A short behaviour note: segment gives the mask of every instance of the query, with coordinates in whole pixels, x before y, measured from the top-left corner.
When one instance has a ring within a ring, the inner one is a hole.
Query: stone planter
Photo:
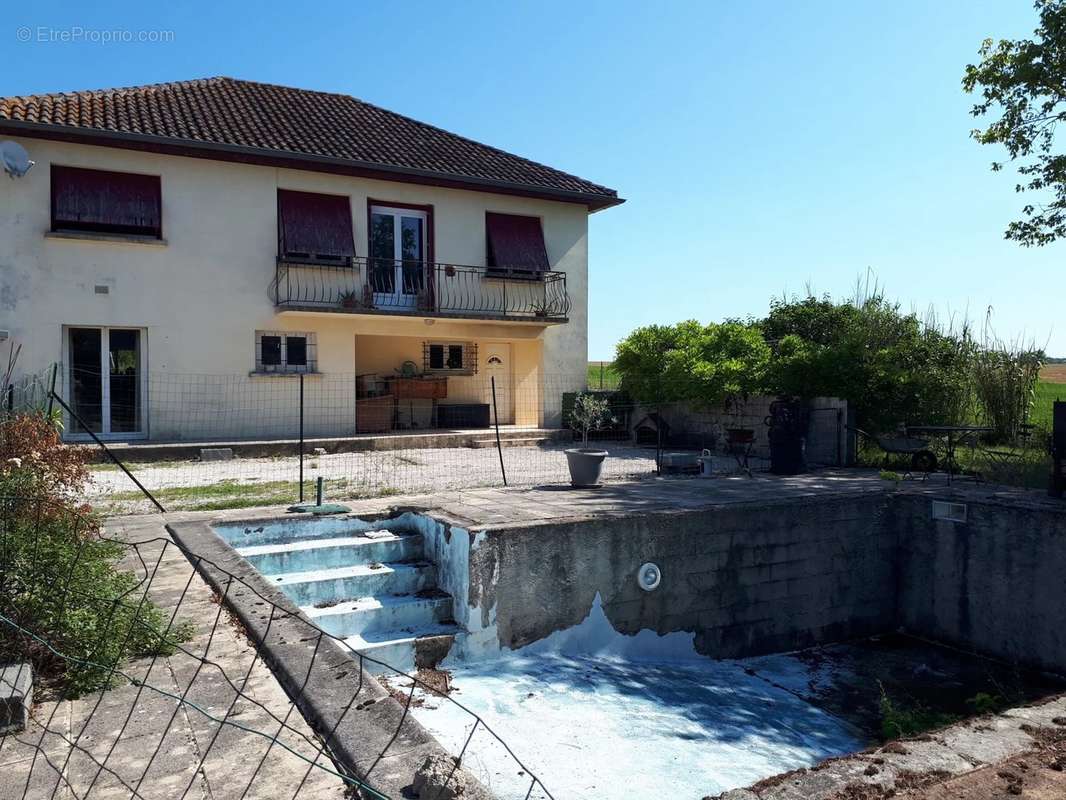
[[[595,487],[600,485],[600,478],[604,461],[608,454],[605,450],[582,448],[575,448],[566,450],[572,486],[579,488]]]

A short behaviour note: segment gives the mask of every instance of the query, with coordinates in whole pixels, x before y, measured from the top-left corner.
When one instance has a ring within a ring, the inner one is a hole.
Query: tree
[[[1002,115],[983,129],[975,129],[971,134],[980,144],[1003,144],[1023,179],[1016,187],[1016,192],[1045,191],[1050,193],[1050,201],[1045,203],[1027,203],[1022,210],[1024,217],[1009,224],[1004,236],[1025,246],[1046,245],[1066,235],[1066,155],[1053,152],[1056,125],[1066,119],[1066,2],[1062,0],[1037,0],[1035,7],[1039,14],[1039,24],[1032,39],[994,41],[986,38],[980,49],[981,64],[967,66],[962,84],[967,93],[980,92],[983,99],[972,108],[972,115],[978,119],[993,112]],[[1004,164],[994,161],[992,171],[1000,171]]]
[[[651,405],[687,401],[705,407],[717,406],[724,401],[760,392],[771,351],[758,328],[738,322],[712,323],[705,325],[691,319],[671,326],[653,325],[636,329],[618,345],[614,367],[622,377],[622,388],[642,404]]]

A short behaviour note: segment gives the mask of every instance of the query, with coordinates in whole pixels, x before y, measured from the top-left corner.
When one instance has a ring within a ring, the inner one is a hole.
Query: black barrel
[[[807,468],[805,450],[808,419],[806,404],[799,400],[791,398],[781,398],[771,403],[770,412],[764,423],[769,427],[768,436],[771,463],[770,470],[773,474],[792,475],[805,472]]]

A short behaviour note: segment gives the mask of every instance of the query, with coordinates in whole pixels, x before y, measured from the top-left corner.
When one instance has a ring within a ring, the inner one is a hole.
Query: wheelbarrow
[[[883,467],[888,468],[891,456],[910,456],[910,466],[912,471],[927,474],[935,472],[938,464],[937,457],[931,449],[929,439],[904,435],[875,435],[858,428],[851,429],[866,439],[875,443],[884,453]]]

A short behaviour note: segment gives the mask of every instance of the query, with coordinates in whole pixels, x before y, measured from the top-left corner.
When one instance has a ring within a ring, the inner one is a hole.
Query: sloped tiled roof
[[[7,120],[27,128],[59,129],[84,135],[102,134],[184,143],[190,146],[227,146],[287,156],[343,162],[362,167],[380,167],[391,172],[540,191],[548,194],[592,196],[589,206],[602,207],[620,202],[614,190],[344,95],[292,88],[222,77],[125,88],[0,98],[0,126]]]

